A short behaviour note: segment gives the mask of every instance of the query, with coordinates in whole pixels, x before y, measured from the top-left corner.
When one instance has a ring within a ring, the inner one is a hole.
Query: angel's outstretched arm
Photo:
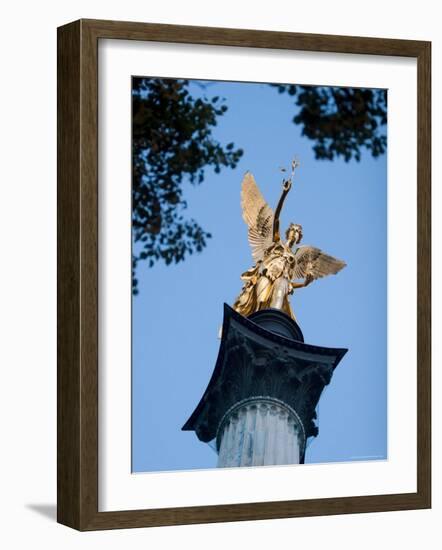
[[[276,242],[280,240],[279,223],[279,217],[286,197],[291,188],[292,183],[290,178],[283,181],[283,190],[280,198],[278,202],[274,216],[273,225],[273,242]]]
[[[308,274],[303,282],[299,282],[295,281],[290,282],[292,289],[301,288],[303,288],[309,285],[314,279],[314,277],[313,276]]]

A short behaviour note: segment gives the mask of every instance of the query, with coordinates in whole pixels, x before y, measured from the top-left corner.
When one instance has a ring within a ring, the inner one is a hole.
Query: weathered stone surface
[[[231,467],[294,464],[298,464],[302,453],[305,447],[305,436],[302,424],[295,411],[279,401],[271,398],[257,397],[244,400],[237,404],[226,414],[219,427],[217,439],[217,447],[219,448],[218,467]]]

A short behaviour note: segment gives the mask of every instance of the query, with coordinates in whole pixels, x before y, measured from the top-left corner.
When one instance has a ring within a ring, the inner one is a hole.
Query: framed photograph
[[[58,522],[80,530],[93,530],[427,508],[431,507],[430,254],[430,86],[431,46],[429,42],[91,20],[80,20],[58,28]]]

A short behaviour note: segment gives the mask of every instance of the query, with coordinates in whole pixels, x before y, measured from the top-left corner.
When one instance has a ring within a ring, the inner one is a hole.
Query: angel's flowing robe
[[[290,283],[294,276],[295,257],[294,252],[281,241],[277,241],[265,253],[263,259],[259,261],[251,268],[240,276],[244,283],[240,294],[232,307],[244,316],[248,316],[256,311],[271,308],[279,308],[296,321],[296,319],[289,302],[289,296],[293,291]]]

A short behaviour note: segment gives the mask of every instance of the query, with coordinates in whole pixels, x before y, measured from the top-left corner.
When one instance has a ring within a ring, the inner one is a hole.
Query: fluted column
[[[260,466],[265,465],[299,464],[305,445],[305,435],[302,423],[296,412],[284,402],[274,398],[263,396],[258,396],[245,399],[237,403],[227,411],[220,423],[217,436],[217,447],[219,452],[218,467]]]

